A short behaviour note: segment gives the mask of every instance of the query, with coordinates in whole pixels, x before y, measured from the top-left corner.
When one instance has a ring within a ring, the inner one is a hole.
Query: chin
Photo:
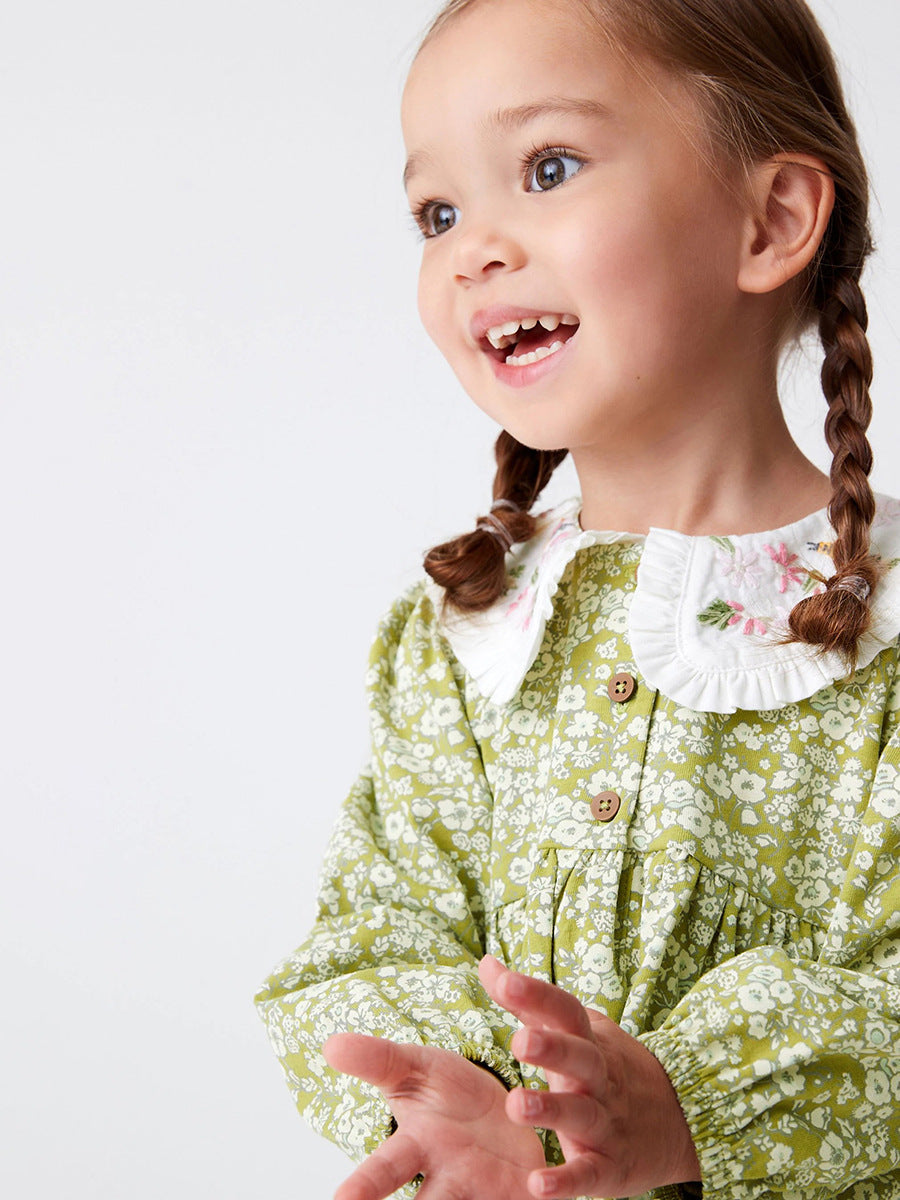
[[[521,444],[534,451],[553,451],[568,450],[565,439],[560,440],[559,436],[554,437],[549,435],[544,437],[539,437],[512,429],[507,428],[507,432]]]

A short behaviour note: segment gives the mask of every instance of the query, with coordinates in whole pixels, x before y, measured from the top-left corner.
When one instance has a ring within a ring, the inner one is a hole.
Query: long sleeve
[[[477,963],[483,952],[483,912],[493,801],[460,696],[461,674],[438,633],[430,598],[420,584],[397,603],[374,641],[368,674],[373,750],[371,769],[361,776],[345,801],[322,872],[316,923],[307,940],[273,972],[255,999],[297,1105],[312,1125],[359,1161],[389,1133],[391,1114],[377,1089],[328,1069],[319,1048],[331,1033],[349,1030],[450,1049],[487,1066],[511,1085],[521,1082],[516,1064],[506,1048],[516,1024],[490,1003],[477,978]]]
[[[858,1200],[900,1196],[900,735],[896,731],[885,746],[842,881],[838,880],[823,950],[813,962],[789,947],[751,949],[703,975],[657,1029],[640,1038],[661,1061],[678,1092],[700,1159],[706,1200],[719,1195],[735,1200],[789,1197],[794,1200],[844,1196]]]

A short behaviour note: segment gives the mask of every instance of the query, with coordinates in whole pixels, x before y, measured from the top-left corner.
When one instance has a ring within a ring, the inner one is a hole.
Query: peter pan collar
[[[445,616],[440,625],[454,652],[485,698],[504,706],[514,697],[537,656],[561,577],[574,556],[585,547],[623,542],[643,543],[636,585],[629,611],[629,639],[636,665],[644,679],[668,698],[695,711],[727,714],[739,709],[772,710],[808,697],[847,674],[840,656],[803,644],[777,645],[777,638],[787,630],[787,616],[798,600],[824,587],[809,580],[805,570],[834,571],[829,553],[834,535],[825,508],[775,531],[726,537],[692,536],[652,527],[647,535],[580,529],[581,500],[575,497],[540,515],[535,537],[514,547],[506,561],[513,583],[503,597],[484,613]],[[900,501],[879,494],[872,532],[872,549],[890,568],[873,595],[871,627],[859,643],[859,668],[867,665],[900,635],[900,516]]]

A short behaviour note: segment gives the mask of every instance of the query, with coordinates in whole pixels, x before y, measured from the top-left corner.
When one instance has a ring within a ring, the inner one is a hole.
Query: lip
[[[567,356],[570,347],[577,337],[577,329],[575,334],[565,342],[561,349],[553,354],[527,366],[510,366],[505,361],[491,358],[489,360],[495,376],[500,382],[514,388],[523,388],[538,382],[554,371]]]
[[[558,312],[560,316],[565,312],[571,312],[571,309],[561,310],[550,308],[537,309],[506,305],[495,305],[478,311],[473,316],[470,322],[470,333],[473,340],[480,343],[485,339],[488,330],[515,320],[520,322],[525,319],[533,318],[538,319],[542,316]]]
[[[470,333],[475,343],[488,360],[495,377],[502,383],[513,388],[523,388],[538,382],[553,372],[567,356],[572,342],[576,341],[580,328],[579,324],[560,350],[549,356],[526,366],[511,366],[506,363],[503,356],[499,357],[487,340],[487,330],[508,322],[540,317],[552,313],[567,311],[548,308],[536,309],[510,305],[493,305],[480,310],[473,315],[470,324]]]

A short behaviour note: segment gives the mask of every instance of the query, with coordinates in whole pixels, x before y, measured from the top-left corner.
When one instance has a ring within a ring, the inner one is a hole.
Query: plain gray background
[[[315,1137],[295,1113],[250,998],[271,965],[301,939],[312,917],[316,871],[336,809],[367,753],[362,680],[369,639],[380,613],[417,572],[425,548],[468,525],[489,499],[493,428],[466,398],[417,325],[414,297],[418,245],[403,203],[397,107],[405,66],[434,5],[421,1],[158,0],[6,3],[0,23],[2,286],[0,422],[0,751],[3,1022],[0,1190],[9,1197],[198,1200],[326,1197],[347,1169],[341,1154]],[[867,280],[876,368],[876,487],[897,494],[900,253],[900,178],[896,157],[898,8],[888,0],[814,0],[842,61],[876,186],[875,227],[881,253]],[[804,449],[825,465],[815,351],[785,378],[785,403]]]

